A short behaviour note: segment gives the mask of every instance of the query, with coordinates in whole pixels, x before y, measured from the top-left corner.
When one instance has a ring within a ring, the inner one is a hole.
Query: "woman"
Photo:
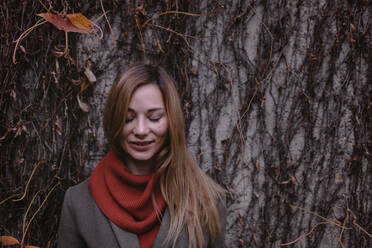
[[[225,209],[223,201],[223,191],[213,180],[203,173],[187,150],[184,129],[184,121],[180,101],[173,80],[161,67],[143,64],[139,64],[131,67],[121,75],[111,88],[105,107],[103,122],[105,134],[111,149],[95,168],[90,178],[66,191],[60,223],[58,247],[136,247],[140,248],[157,247],[224,247]]]

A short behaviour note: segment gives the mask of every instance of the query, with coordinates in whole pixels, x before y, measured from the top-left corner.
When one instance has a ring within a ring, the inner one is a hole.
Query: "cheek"
[[[169,123],[166,122],[162,123],[157,126],[155,131],[158,136],[165,136],[167,134],[168,130],[168,124]]]
[[[125,125],[122,130],[121,134],[122,136],[122,140],[123,138],[125,139],[130,133],[131,128],[130,125]]]

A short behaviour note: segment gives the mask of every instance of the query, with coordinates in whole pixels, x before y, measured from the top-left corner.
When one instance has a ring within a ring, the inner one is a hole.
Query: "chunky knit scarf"
[[[113,151],[109,151],[107,155],[101,160],[94,170],[89,180],[89,189],[97,205],[107,218],[120,227],[127,231],[137,234],[141,248],[152,247],[160,226],[159,217],[158,213],[162,213],[165,207],[165,202],[159,189],[153,186],[154,174],[150,175],[133,175],[126,167]],[[153,207],[152,192],[155,189],[155,198],[157,205],[157,210]]]

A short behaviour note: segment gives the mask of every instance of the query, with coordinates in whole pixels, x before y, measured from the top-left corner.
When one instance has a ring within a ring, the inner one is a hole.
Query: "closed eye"
[[[152,122],[159,122],[162,117],[160,116],[158,117],[152,117],[148,119]]]
[[[134,117],[128,117],[125,119],[125,123],[128,123],[133,121],[134,119]]]

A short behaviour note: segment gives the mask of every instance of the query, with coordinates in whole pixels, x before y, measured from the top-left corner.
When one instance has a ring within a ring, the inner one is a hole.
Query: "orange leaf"
[[[69,14],[72,16],[67,15],[66,14],[67,18],[63,16],[47,13],[41,13],[37,15],[43,18],[55,26],[57,29],[62,30],[68,32],[76,32],[81,33],[88,34],[93,32],[93,30],[90,26],[90,21],[85,17],[81,14]],[[70,19],[70,17],[73,21],[72,23]]]
[[[349,42],[351,43],[355,43],[356,41],[353,36],[352,33],[349,33]]]
[[[91,27],[91,23],[90,20],[80,13],[75,13],[77,14],[68,14],[66,15],[67,17],[74,26],[81,29],[89,30],[90,33],[94,31],[93,30]]]
[[[15,245],[20,244],[18,240],[15,238],[11,236],[0,236],[0,243],[3,245]]]
[[[41,248],[37,246],[26,245],[28,246],[24,246],[24,248]]]

